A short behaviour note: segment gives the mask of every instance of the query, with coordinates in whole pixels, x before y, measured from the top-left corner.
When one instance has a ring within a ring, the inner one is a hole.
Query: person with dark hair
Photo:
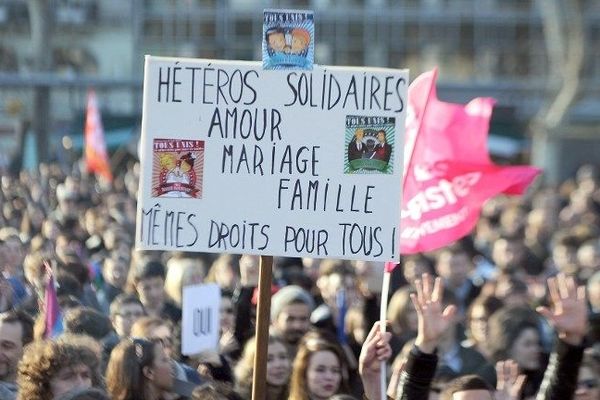
[[[64,335],[55,340],[44,340],[34,341],[26,348],[18,369],[17,383],[19,390],[17,400],[52,400],[72,390],[93,387],[102,387],[102,377],[99,370],[100,362],[98,355],[100,351],[99,346],[89,337],[75,335]]]
[[[527,307],[513,307],[503,308],[499,310],[490,317],[488,324],[488,334],[487,347],[489,348],[492,358],[496,361],[509,358],[513,358],[518,363],[520,368],[526,370],[536,370],[540,368],[541,363],[540,330],[538,325],[537,314],[532,310]]]
[[[482,294],[475,299],[467,311],[466,320],[466,334],[467,338],[463,343],[463,347],[472,348],[476,350],[489,360],[490,356],[487,345],[488,327],[488,323],[489,317],[503,306],[502,301],[496,297],[487,295]]]
[[[177,325],[181,319],[181,309],[174,304],[167,300],[164,287],[166,272],[163,264],[156,261],[148,261],[138,265],[133,274],[133,286],[135,291],[143,305],[147,315],[163,318],[167,318]]]
[[[162,342],[166,355],[171,359],[174,375],[177,379],[197,384],[203,383],[202,379],[197,371],[183,363],[179,362],[176,353],[177,349],[174,342],[175,338],[173,332],[174,327],[169,319],[162,319],[155,317],[142,317],[132,326],[131,333],[131,337],[138,337],[153,341]]]
[[[290,285],[283,288],[272,296],[271,305],[271,329],[274,334],[280,337],[285,344],[291,359],[295,356],[297,349],[300,340],[310,327],[310,317],[311,313],[314,308],[314,302],[310,294],[299,286]]]
[[[29,315],[22,311],[10,311],[0,314],[0,398],[8,400],[16,397],[17,390],[16,381],[18,368],[18,364],[23,355],[24,347],[33,340],[33,329],[34,321]]]
[[[114,330],[121,339],[129,337],[131,328],[136,321],[145,315],[145,311],[141,302],[137,296],[129,294],[119,294],[113,301],[110,306],[110,317]]]
[[[191,399],[194,400],[242,400],[246,399],[240,396],[228,385],[221,382],[212,381],[204,384],[194,389]]]
[[[112,256],[106,258],[102,264],[101,272],[103,282],[101,286],[97,289],[96,294],[98,302],[104,311],[108,311],[109,306],[116,297],[123,292],[124,287],[126,283],[128,271],[128,260],[126,257],[115,254],[110,255]]]
[[[110,319],[106,316],[95,310],[89,307],[79,307],[68,310],[64,315],[63,320],[64,332],[67,333],[87,335],[97,340],[101,340],[112,332],[112,325]]]
[[[106,375],[107,388],[112,400],[161,400],[166,392],[173,388],[173,380],[171,363],[161,343],[138,338],[124,340],[117,345],[111,355],[108,365]]]
[[[494,390],[485,380],[476,375],[464,375],[449,382],[443,391],[440,396],[440,400],[444,400],[465,399],[465,392],[468,392],[471,399],[483,400],[488,399],[492,400],[495,398],[492,394]]]
[[[593,351],[586,351],[584,355],[581,367],[578,375],[577,388],[575,392],[575,400],[595,400],[600,399],[600,357],[596,354],[595,358]]]
[[[475,283],[470,277],[474,270],[475,266],[471,254],[464,243],[456,241],[453,245],[443,248],[438,255],[435,269],[438,275],[444,280],[444,284],[447,289],[453,293],[456,300],[455,304],[460,315],[464,316],[471,303],[479,294],[481,290],[481,286]]]
[[[107,393],[103,390],[95,388],[86,388],[84,389],[78,389],[71,391],[56,399],[57,400],[111,400]]]

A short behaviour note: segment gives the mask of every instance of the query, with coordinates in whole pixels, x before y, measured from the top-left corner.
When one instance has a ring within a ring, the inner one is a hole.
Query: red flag
[[[101,176],[109,182],[112,182],[113,178],[111,171],[107,153],[103,127],[97,102],[96,95],[94,90],[90,90],[88,93],[85,127],[85,155],[87,168],[88,172],[93,172],[97,175]]]
[[[408,111],[406,129],[405,163],[401,220],[400,248],[403,255],[433,250],[449,244],[468,234],[473,228],[478,220],[483,203],[490,198],[501,193],[510,194],[521,194],[541,171],[531,166],[497,166],[491,162],[487,148],[487,137],[494,100],[490,98],[477,98],[465,105],[442,102],[437,99],[435,85],[438,70],[433,70],[418,77],[408,88]]]

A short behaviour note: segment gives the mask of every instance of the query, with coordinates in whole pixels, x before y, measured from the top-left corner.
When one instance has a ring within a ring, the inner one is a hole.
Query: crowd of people
[[[556,187],[538,187],[522,197],[497,197],[487,202],[472,235],[432,253],[404,256],[393,273],[385,334],[378,324],[383,267],[380,263],[327,259],[275,258],[266,372],[267,400],[381,399],[381,364],[387,364],[387,398],[460,400],[479,399],[516,400],[523,399],[600,400],[600,174],[594,166],[585,165],[569,180]],[[39,170],[15,176],[2,172],[0,196],[0,400],[101,399],[124,400],[221,399],[250,399],[252,391],[259,256],[135,250],[136,195],[140,164],[132,164],[109,185],[97,181],[78,164],[70,171],[56,164],[41,164]],[[219,348],[193,355],[180,354],[182,287],[211,282],[221,287]],[[60,317],[55,322],[56,307],[50,306],[49,288],[55,280]]]

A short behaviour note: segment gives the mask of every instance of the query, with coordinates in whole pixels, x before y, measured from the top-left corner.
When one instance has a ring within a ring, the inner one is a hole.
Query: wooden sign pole
[[[258,296],[255,337],[256,335],[256,342],[253,377],[252,400],[262,400],[266,399],[266,368],[270,319],[273,256],[260,256]]]

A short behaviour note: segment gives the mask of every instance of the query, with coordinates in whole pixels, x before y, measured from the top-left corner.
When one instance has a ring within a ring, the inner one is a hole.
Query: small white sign
[[[181,351],[183,355],[189,355],[196,354],[209,349],[218,351],[218,344],[220,333],[220,314],[221,290],[217,284],[204,284],[184,287],[183,290],[182,325],[182,347]]]

